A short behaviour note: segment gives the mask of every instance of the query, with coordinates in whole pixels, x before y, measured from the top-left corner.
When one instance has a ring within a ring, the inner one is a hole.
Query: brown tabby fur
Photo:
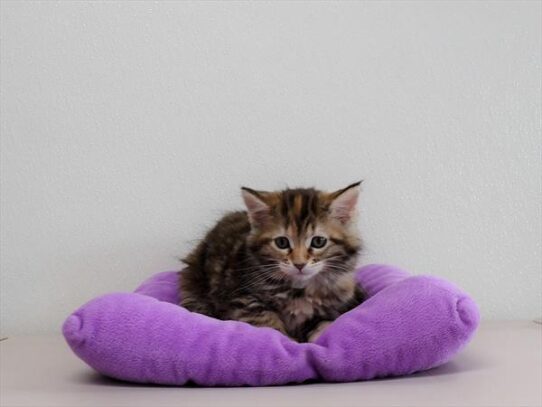
[[[208,233],[195,249],[185,258],[186,268],[180,273],[182,306],[189,310],[224,320],[239,320],[258,326],[272,327],[300,342],[314,340],[327,323],[360,303],[363,299],[363,294],[355,282],[353,272],[361,245],[354,219],[353,207],[346,211],[333,212],[333,202],[349,189],[359,187],[357,183],[334,193],[326,193],[313,189],[289,189],[279,192],[265,192],[242,188],[249,213],[240,211],[227,214]],[[306,281],[298,281],[283,270],[299,262],[311,265],[320,265],[321,269]],[[317,250],[303,243],[316,233],[327,235],[328,242],[323,250]],[[295,244],[287,250],[280,250],[273,243],[276,236],[288,236]]]

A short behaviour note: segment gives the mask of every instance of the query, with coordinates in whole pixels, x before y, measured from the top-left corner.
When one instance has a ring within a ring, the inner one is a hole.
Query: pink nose
[[[307,263],[294,263],[294,265],[299,271],[303,271],[302,270],[306,264]]]

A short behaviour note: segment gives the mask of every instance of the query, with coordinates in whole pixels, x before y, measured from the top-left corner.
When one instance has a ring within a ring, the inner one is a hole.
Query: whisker
[[[270,265],[267,265],[255,266],[244,268],[234,268],[236,271],[241,272],[250,272],[260,270],[264,270],[270,268],[276,267],[275,263]]]
[[[349,268],[336,266],[332,265],[327,265],[323,267],[326,269],[334,270],[338,271],[349,272],[353,271],[353,268]]]
[[[249,284],[245,284],[240,286],[233,291],[232,290],[232,295],[234,295],[243,290],[249,290],[259,285],[272,282],[279,281],[271,276],[267,275],[263,278],[259,279],[255,281],[251,281]]]
[[[266,273],[258,274],[249,278],[233,291],[232,294],[236,293],[243,289],[247,289],[274,279],[274,275],[268,272],[273,270],[276,266],[275,267],[266,269]]]

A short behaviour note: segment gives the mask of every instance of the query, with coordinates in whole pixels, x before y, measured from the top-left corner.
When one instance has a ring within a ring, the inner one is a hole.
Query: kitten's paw
[[[319,323],[315,329],[308,335],[308,342],[315,342],[321,335],[324,331],[332,322],[333,321],[324,321],[320,323]]]

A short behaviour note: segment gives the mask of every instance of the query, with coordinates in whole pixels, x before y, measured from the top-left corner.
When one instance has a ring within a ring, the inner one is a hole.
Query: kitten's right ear
[[[245,205],[247,209],[249,220],[251,224],[258,224],[262,223],[268,219],[270,215],[271,208],[268,198],[270,193],[262,191],[258,191],[245,187],[241,188],[242,195]]]

